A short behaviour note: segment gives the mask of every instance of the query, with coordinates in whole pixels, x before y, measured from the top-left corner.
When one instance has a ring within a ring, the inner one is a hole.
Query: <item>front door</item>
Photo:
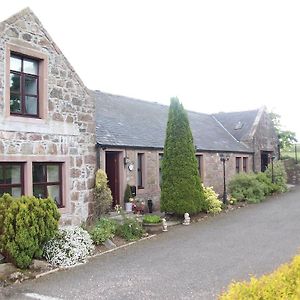
[[[267,168],[268,165],[270,161],[270,155],[272,152],[265,151],[261,151],[261,171],[264,172]]]
[[[120,191],[119,160],[119,156],[120,152],[111,151],[107,151],[106,154],[106,172],[108,179],[108,184],[111,190],[113,199],[113,207],[114,209],[115,205],[120,204]]]

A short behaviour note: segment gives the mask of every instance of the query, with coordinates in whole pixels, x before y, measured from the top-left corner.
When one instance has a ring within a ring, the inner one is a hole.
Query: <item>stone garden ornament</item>
[[[183,226],[184,225],[190,225],[190,218],[189,213],[185,213],[184,216]]]
[[[167,226],[167,222],[165,218],[162,219],[162,224],[163,230],[161,231],[166,232],[168,231]]]

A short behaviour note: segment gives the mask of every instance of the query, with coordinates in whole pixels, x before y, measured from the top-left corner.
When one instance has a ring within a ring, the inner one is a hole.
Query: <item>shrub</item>
[[[264,275],[258,279],[253,276],[249,282],[232,283],[229,287],[228,291],[222,294],[219,299],[222,300],[245,299],[250,299],[257,300],[262,299],[266,300],[281,299],[300,299],[300,256],[295,256],[291,263],[282,265],[277,270],[272,273],[268,275]]]
[[[264,199],[265,194],[264,192],[265,188],[263,184],[256,179],[256,175],[252,173],[247,174],[243,173],[234,176],[229,183],[229,190],[231,195],[239,201],[246,201],[250,203],[257,203]]]
[[[135,219],[127,218],[125,218],[123,224],[118,225],[116,233],[118,235],[125,239],[125,240],[130,241],[136,240],[142,237],[144,233],[144,231],[139,221]]]
[[[133,197],[129,183],[128,185],[127,183],[126,188],[124,194],[124,202],[130,202],[130,201],[129,199]]]
[[[143,223],[147,223],[154,224],[161,223],[162,221],[162,220],[159,216],[155,215],[147,215],[143,217]]]
[[[94,248],[92,238],[91,240],[90,236],[87,231],[77,226],[67,226],[60,229],[56,236],[46,243],[44,247],[44,256],[47,261],[54,266],[71,266],[84,261],[87,256],[91,254]]]
[[[264,194],[264,195],[268,195],[272,194],[275,190],[275,187],[271,180],[267,175],[267,174],[263,172],[260,172],[256,174],[256,180],[258,180],[262,187]]]
[[[187,114],[182,105],[177,98],[172,98],[169,111],[164,150],[164,154],[162,162],[162,174],[161,197],[161,211],[171,212],[181,216],[186,212],[193,214],[202,210],[204,198],[202,187],[199,178],[192,133],[190,128]]]
[[[60,217],[57,207],[52,199],[39,199],[32,196],[23,196],[19,198],[14,198],[8,194],[4,194],[0,199],[0,250],[8,260],[12,262],[19,268],[27,268],[31,263],[33,258],[38,258],[42,256],[43,249],[43,245],[54,236],[58,229],[58,221]]]
[[[108,185],[107,175],[106,175],[105,171],[99,169],[96,173],[95,190],[94,188],[95,203],[94,218],[98,220],[100,216],[108,212],[112,205],[112,196],[111,191]]]
[[[204,203],[203,210],[206,212],[216,214],[221,212],[222,210],[222,203],[218,198],[218,194],[216,193],[215,192],[212,187],[206,187],[202,184],[203,189],[204,193]]]
[[[283,163],[280,161],[274,161],[273,166],[273,176],[274,180],[273,191],[275,192],[279,191],[280,192],[285,192],[287,189],[286,182],[287,184],[287,176]],[[272,164],[269,164],[267,169],[266,169],[265,173],[270,180],[272,181]]]
[[[117,225],[115,221],[105,218],[101,218],[96,224],[93,229],[89,231],[91,237],[95,245],[98,245],[103,243],[107,240],[112,238],[114,235],[116,231]]]

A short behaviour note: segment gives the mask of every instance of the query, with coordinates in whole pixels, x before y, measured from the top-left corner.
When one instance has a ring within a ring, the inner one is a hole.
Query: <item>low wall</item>
[[[283,160],[284,165],[287,173],[288,178],[287,180],[289,184],[300,184],[300,164],[296,164],[295,161],[296,160],[290,159],[286,160]]]

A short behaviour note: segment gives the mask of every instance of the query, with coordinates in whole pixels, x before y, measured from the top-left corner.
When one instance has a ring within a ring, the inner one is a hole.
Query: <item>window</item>
[[[24,179],[23,181],[24,175],[24,168],[22,163],[0,163],[0,193],[1,197],[4,193],[8,193],[14,197],[18,197],[24,194]]]
[[[162,182],[162,167],[163,153],[159,153],[159,184],[161,188]]]
[[[247,172],[248,170],[248,157],[243,157],[243,172]]]
[[[33,196],[40,198],[44,198],[51,197],[56,203],[58,207],[63,207],[62,194],[62,163],[33,163],[32,167],[33,187]]]
[[[199,175],[203,180],[203,169],[202,171],[203,165],[203,155],[196,155],[197,163],[198,171]]]
[[[143,189],[144,187],[144,169],[143,171],[144,154],[142,153],[138,153],[137,160],[137,184],[139,189]]]
[[[241,157],[236,157],[236,173],[240,173],[241,161]]]
[[[18,115],[34,117],[39,117],[39,93],[38,89],[39,85],[39,61],[34,59],[12,53],[11,52],[10,61],[10,115]]]

